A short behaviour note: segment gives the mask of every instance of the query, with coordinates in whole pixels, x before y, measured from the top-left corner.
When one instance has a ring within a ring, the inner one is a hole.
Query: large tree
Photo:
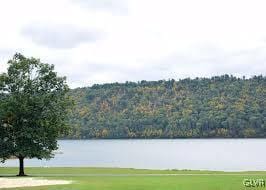
[[[24,176],[24,159],[27,158],[47,159],[53,157],[53,151],[58,148],[57,141],[58,137],[63,133],[66,132],[67,127],[66,116],[71,102],[67,96],[68,88],[65,77],[58,77],[53,65],[43,63],[38,59],[25,57],[20,54],[15,54],[13,59],[9,60],[7,72],[0,75],[0,161],[4,162],[6,159],[15,157],[19,159],[19,176]]]

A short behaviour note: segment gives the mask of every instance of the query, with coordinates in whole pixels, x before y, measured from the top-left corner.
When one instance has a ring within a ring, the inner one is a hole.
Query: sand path
[[[0,188],[8,188],[23,187],[38,186],[55,185],[71,184],[72,183],[71,181],[61,180],[51,180],[31,178],[26,177],[24,178],[0,178]]]

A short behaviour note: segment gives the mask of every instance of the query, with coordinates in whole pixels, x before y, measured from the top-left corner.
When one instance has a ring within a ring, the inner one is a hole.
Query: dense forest
[[[237,78],[233,76],[224,75],[210,78],[183,79],[178,81],[172,80],[149,81],[118,83],[95,85],[85,88],[79,88],[71,90],[70,94],[75,101],[75,106],[71,113],[70,122],[71,130],[67,138],[85,139],[86,138],[216,138],[220,137],[224,138],[231,137],[266,137],[266,76],[255,76],[248,79],[244,78]]]

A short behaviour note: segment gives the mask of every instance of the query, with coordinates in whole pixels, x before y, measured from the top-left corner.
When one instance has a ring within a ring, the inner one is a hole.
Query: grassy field
[[[186,171],[164,170],[143,170],[131,169],[109,168],[26,168],[26,173],[32,177],[50,179],[57,179],[72,180],[74,184],[68,185],[47,186],[37,187],[15,188],[22,190],[98,190],[227,190],[256,189],[266,189],[265,187],[259,188],[249,187],[251,188],[244,187],[243,183],[243,179],[249,178],[250,179],[266,179],[266,172],[221,172],[199,171]],[[0,176],[5,177],[13,177],[17,172],[17,168],[8,168],[0,167]]]

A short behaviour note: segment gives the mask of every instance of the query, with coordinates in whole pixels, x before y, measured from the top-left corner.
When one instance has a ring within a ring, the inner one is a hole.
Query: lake
[[[25,166],[58,167],[69,166],[78,167],[82,167],[86,166],[91,167],[112,167],[135,168],[160,169],[179,169],[202,170],[240,171],[253,170],[251,171],[262,170],[266,170],[266,155],[265,151],[266,143],[266,139],[180,139],[168,140],[165,139],[161,140],[59,140],[60,147],[53,159],[47,161],[34,159],[25,161]],[[0,164],[0,166],[18,166],[18,160],[9,160],[4,164]]]

